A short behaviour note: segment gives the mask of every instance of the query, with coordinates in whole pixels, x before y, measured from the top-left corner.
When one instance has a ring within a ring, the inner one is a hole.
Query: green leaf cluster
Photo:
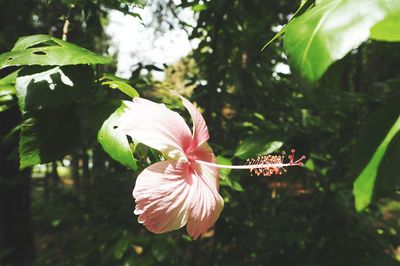
[[[305,11],[299,15],[297,11],[293,17],[278,34],[265,45],[266,46],[284,33],[284,47],[291,69],[305,86],[316,85],[335,62],[342,59],[353,50],[369,39],[388,42],[400,42],[400,1],[374,0],[322,0],[318,1],[304,1],[299,9]],[[391,101],[385,109],[393,111],[389,116],[394,119],[389,119],[381,114],[378,119],[374,117],[367,121],[366,129],[362,132],[355,150],[364,150],[358,147],[372,143],[376,144],[368,147],[368,153],[360,152],[355,160],[357,167],[353,191],[356,209],[360,211],[369,205],[373,199],[383,195],[375,190],[395,191],[397,187],[394,183],[394,175],[387,170],[387,165],[392,165],[396,158],[388,155],[387,150],[390,146],[392,155],[396,154],[396,147],[395,137],[399,129],[398,119],[400,112],[396,107],[398,102]],[[377,186],[380,184],[386,184],[384,188]],[[380,134],[373,133],[380,129]],[[331,74],[324,76],[329,79]],[[381,121],[385,121],[384,128]],[[388,189],[390,185],[393,189]]]
[[[112,59],[94,53],[77,45],[46,35],[34,35],[20,38],[11,51],[0,55],[0,68],[15,67],[22,67],[18,70],[3,78],[0,83],[2,95],[16,94],[23,119],[19,147],[20,169],[61,159],[67,154],[73,153],[81,144],[86,137],[82,135],[85,131],[84,125],[88,124],[92,125],[99,141],[103,148],[115,160],[125,166],[133,169],[137,168],[127,137],[115,128],[123,107],[111,100],[99,105],[99,102],[86,100],[87,95],[94,92],[95,83],[93,65],[110,63]],[[105,75],[102,85],[117,88],[131,97],[138,97],[138,93],[124,80],[111,75]],[[100,114],[85,116],[80,111],[93,105]],[[86,121],[100,117],[100,121]]]

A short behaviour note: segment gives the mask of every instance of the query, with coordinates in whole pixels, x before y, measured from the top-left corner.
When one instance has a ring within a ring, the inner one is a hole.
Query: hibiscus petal
[[[188,233],[192,238],[197,239],[202,234],[212,227],[218,218],[224,206],[224,202],[218,191],[218,177],[214,168],[196,163],[194,165],[195,169],[192,180],[191,193],[189,209],[189,216],[187,222],[187,229]]]
[[[189,164],[172,160],[168,160],[153,164],[147,168],[138,176],[135,187],[133,191],[133,196],[136,202],[135,214],[139,214],[138,221],[141,223],[149,230],[155,233],[163,233],[178,229],[185,225],[188,218],[188,209],[189,203],[188,198],[191,192],[191,185],[189,181],[191,180],[189,169]]]
[[[188,151],[187,155],[192,161],[199,160],[208,162],[212,163],[216,163],[216,159],[212,149],[208,144],[209,143],[205,142],[198,147],[197,147]],[[218,191],[219,188],[219,173],[216,167],[209,167],[210,171],[213,171],[213,175],[208,176],[211,178],[216,185]]]
[[[209,139],[209,135],[208,128],[203,117],[196,107],[189,101],[183,97],[181,96],[180,96],[185,107],[188,111],[190,114],[193,121],[193,144],[197,146],[199,146],[203,143],[207,141]]]
[[[127,107],[127,108],[121,118],[120,127],[126,134],[131,136],[135,140],[148,146],[158,150],[164,154],[167,158],[176,159],[182,156],[184,151],[190,146],[192,138],[191,133],[189,128],[181,116],[177,113],[169,109],[162,104],[158,104],[142,98],[136,98],[132,102],[124,101]]]

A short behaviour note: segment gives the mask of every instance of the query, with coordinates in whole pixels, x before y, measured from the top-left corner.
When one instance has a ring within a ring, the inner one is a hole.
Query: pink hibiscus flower
[[[163,233],[182,228],[186,223],[188,234],[195,239],[212,227],[218,218],[225,204],[219,193],[219,176],[216,168],[248,169],[253,173],[266,175],[279,174],[284,166],[301,165],[301,159],[293,162],[294,154],[290,156],[291,162],[284,165],[282,156],[262,157],[249,161],[247,165],[235,166],[217,165],[213,151],[207,143],[209,136],[207,125],[199,111],[185,98],[181,97],[183,104],[189,112],[193,121],[193,133],[179,114],[167,108],[162,104],[158,104],[142,98],[137,98],[130,102],[124,102],[128,107],[121,119],[120,128],[136,141],[158,150],[164,155],[165,161],[155,163],[146,168],[137,178],[133,194],[136,204],[134,214],[139,215],[138,222],[143,224],[150,231],[156,233]]]

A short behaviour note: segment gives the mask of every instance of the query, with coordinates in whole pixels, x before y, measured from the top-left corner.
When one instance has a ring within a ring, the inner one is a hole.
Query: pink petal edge
[[[195,172],[193,173],[192,196],[190,200],[190,211],[187,223],[187,232],[193,239],[197,239],[201,235],[207,232],[215,223],[219,217],[224,206],[224,202],[218,191],[218,187],[215,181],[217,178],[213,168],[195,163]]]
[[[188,217],[188,208],[189,202],[187,198],[191,195],[191,185],[186,181],[190,179],[189,171],[189,164],[180,162],[173,160],[169,160],[156,163],[148,167],[138,176],[135,187],[132,194],[136,201],[135,214],[139,215],[138,222],[143,224],[149,231],[156,233],[163,233],[178,229],[182,227],[186,224]]]
[[[199,146],[208,140],[210,136],[209,135],[208,128],[205,121],[203,117],[196,107],[189,101],[185,98],[183,96],[179,95],[180,96],[183,103],[183,104],[190,114],[193,121],[193,145]]]
[[[184,157],[184,151],[189,148],[192,142],[192,136],[189,128],[182,117],[177,113],[169,109],[162,104],[158,104],[142,98],[135,98],[132,102],[128,101],[124,101],[124,103],[127,107],[121,117],[120,125],[120,129],[137,141],[162,152],[167,158],[174,159],[179,159]]]

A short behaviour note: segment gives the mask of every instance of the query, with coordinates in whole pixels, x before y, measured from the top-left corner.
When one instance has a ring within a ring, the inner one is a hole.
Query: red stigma
[[[295,155],[295,149],[292,149],[291,151],[291,155],[288,156],[289,160],[290,160],[289,164],[291,165],[289,166],[303,166],[303,162],[302,161],[307,158],[305,157],[307,156],[303,155],[298,160],[294,161]]]

